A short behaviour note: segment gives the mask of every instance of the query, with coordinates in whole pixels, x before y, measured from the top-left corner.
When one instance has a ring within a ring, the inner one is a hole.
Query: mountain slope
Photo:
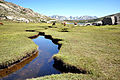
[[[45,21],[51,18],[48,17],[35,12],[32,10],[31,9],[22,7],[12,3],[4,1],[5,0],[0,0],[0,18],[3,19],[8,19],[16,21],[21,21],[26,22],[24,21],[37,22]]]

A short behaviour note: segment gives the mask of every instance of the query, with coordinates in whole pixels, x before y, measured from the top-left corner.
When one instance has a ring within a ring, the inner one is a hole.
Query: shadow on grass
[[[62,60],[58,60],[57,58],[54,58],[54,62],[53,67],[57,69],[58,70],[59,70],[63,73],[76,73],[89,74],[89,72],[87,72],[87,71],[82,69],[78,69],[77,67],[65,64]]]

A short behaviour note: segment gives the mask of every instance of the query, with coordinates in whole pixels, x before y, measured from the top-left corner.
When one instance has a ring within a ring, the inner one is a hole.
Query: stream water
[[[1,76],[0,80],[24,80],[30,78],[34,78],[47,75],[55,74],[59,74],[62,73],[58,70],[57,70],[53,67],[54,61],[52,58],[53,55],[57,53],[58,53],[59,49],[58,51],[58,45],[54,44],[51,40],[47,39],[43,36],[40,36],[35,39],[31,39],[39,46],[38,51],[39,49],[39,53],[37,53],[32,56],[28,59],[12,67],[13,68],[3,70],[3,72],[0,72],[0,78]]]

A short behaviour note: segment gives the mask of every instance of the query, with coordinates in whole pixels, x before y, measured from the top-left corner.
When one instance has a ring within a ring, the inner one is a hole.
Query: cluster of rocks
[[[109,17],[105,17],[102,21],[104,26],[105,25],[115,25],[120,24],[120,16],[113,16]]]
[[[33,20],[28,19],[20,17],[14,16],[0,16],[0,19],[4,20],[5,19],[14,21],[23,22],[32,22]]]

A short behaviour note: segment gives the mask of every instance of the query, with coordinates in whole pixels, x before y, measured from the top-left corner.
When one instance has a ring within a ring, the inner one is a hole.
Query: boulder
[[[106,17],[102,20],[103,24],[104,25],[112,25],[112,19],[108,17]]]

